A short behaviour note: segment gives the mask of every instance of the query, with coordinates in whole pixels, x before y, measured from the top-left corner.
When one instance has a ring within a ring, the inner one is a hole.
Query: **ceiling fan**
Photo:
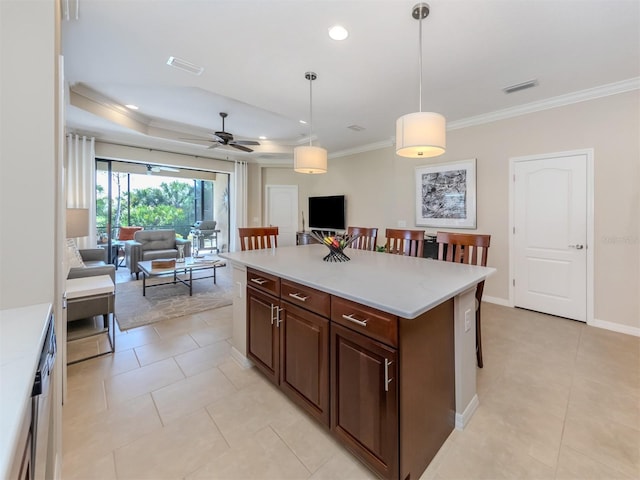
[[[147,169],[147,174],[149,175],[152,173],[157,173],[161,171],[178,172],[180,170],[172,167],[158,166],[156,166],[149,164],[146,165]]]
[[[220,112],[219,114],[222,119],[222,131],[217,131],[212,134],[214,138],[213,140],[205,140],[208,142],[213,142],[213,145],[209,146],[208,149],[216,148],[219,146],[228,146],[249,153],[254,151],[246,145],[257,146],[261,144],[259,142],[252,140],[235,140],[233,135],[225,131],[225,118],[229,115],[224,112]],[[184,140],[204,141],[201,139],[189,139],[185,138]]]

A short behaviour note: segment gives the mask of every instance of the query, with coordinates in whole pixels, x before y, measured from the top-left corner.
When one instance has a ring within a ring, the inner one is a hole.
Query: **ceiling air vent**
[[[347,128],[352,130],[358,132],[365,130],[365,128],[361,126],[354,124],[350,125]]]
[[[503,88],[503,90],[506,94],[510,94],[519,91],[530,88],[532,88],[538,85],[538,81],[537,79],[533,79],[522,83],[516,84]]]
[[[166,61],[167,65],[174,67],[195,75],[201,75],[205,68],[187,61],[171,56],[170,56],[167,62]]]

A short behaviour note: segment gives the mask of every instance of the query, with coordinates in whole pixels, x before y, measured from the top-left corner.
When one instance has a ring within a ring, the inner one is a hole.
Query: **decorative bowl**
[[[323,259],[324,261],[331,262],[345,262],[351,259],[344,253],[344,249],[346,248],[357,239],[359,235],[350,235],[346,234],[332,235],[333,232],[318,230],[310,231],[310,235],[320,243],[324,245],[329,249],[329,253]]]

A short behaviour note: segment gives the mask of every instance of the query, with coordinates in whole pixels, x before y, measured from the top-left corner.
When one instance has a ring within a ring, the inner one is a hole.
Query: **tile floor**
[[[231,306],[117,333],[115,354],[71,365],[68,370],[68,398],[63,410],[63,479],[367,479],[375,477],[254,369],[242,369],[230,358]],[[640,339],[525,310],[483,304],[484,369],[478,370],[478,392],[481,404],[465,431],[453,432],[421,479],[494,479],[501,478],[566,479],[640,479]]]

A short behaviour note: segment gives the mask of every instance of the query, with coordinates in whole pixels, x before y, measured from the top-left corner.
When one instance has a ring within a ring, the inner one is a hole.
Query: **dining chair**
[[[386,239],[385,251],[388,253],[418,257],[422,257],[423,255],[425,232],[421,230],[391,229],[386,229]]]
[[[277,237],[279,233],[278,227],[243,227],[238,229],[240,240],[241,251],[258,249],[275,248],[277,247]]]
[[[468,234],[445,232],[437,232],[438,254],[438,260],[482,266],[487,266],[487,259],[491,236],[482,234]],[[483,363],[481,337],[481,303],[484,285],[484,280],[477,285],[476,292],[475,310],[476,328],[476,349],[477,363],[479,368],[483,368]]]
[[[378,229],[374,227],[373,228],[361,227],[355,227],[349,226],[347,230],[348,236],[358,235],[358,238],[351,244],[351,248],[359,249],[364,250],[375,251],[377,243],[377,235]]]

